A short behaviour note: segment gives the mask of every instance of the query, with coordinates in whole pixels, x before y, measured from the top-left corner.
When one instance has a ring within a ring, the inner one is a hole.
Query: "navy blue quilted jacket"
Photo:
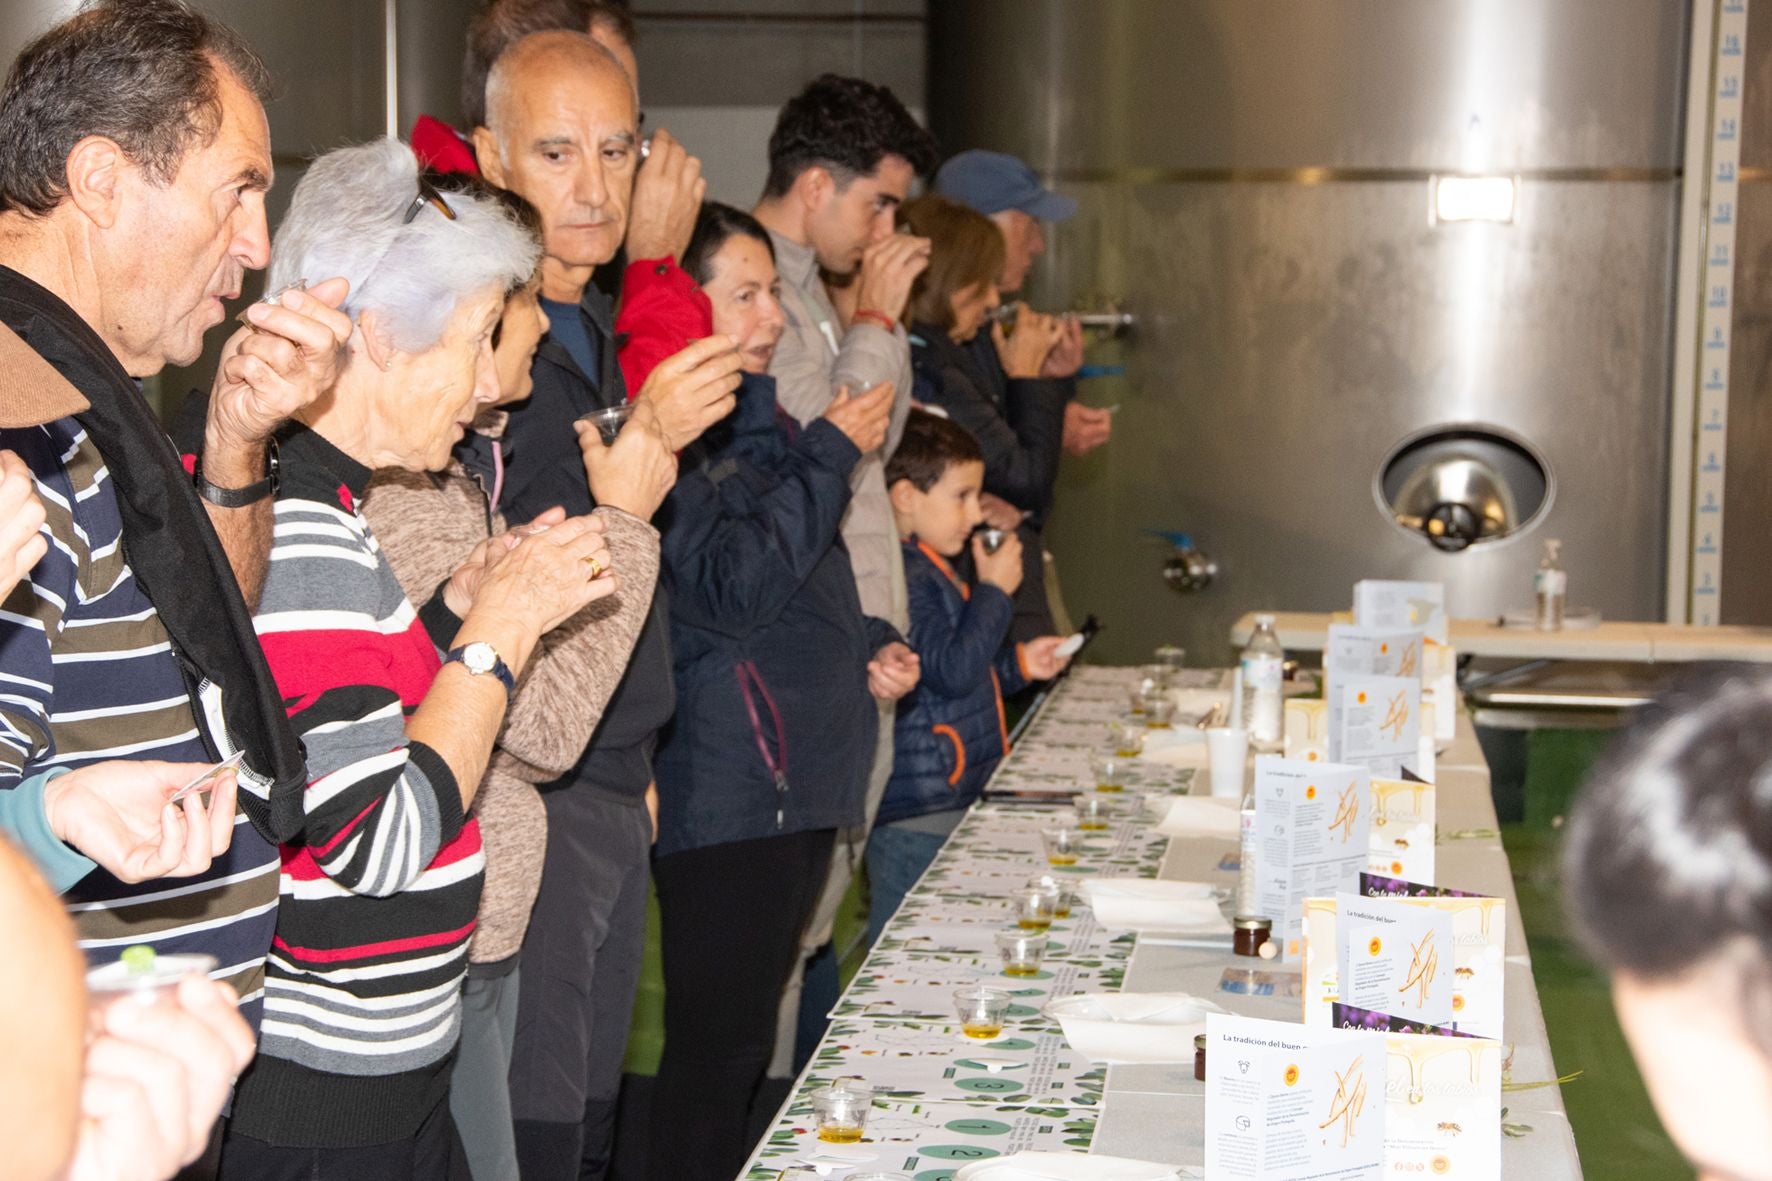
[[[777,415],[773,378],[746,375],[735,412],[681,456],[681,477],[660,511],[662,580],[667,587],[678,707],[654,761],[660,795],[659,855],[770,835],[856,825],[864,820],[866,786],[879,713],[867,686],[866,663],[881,645],[900,638],[888,623],[864,617],[839,525],[850,497],[849,475],[861,454],[839,429],[820,419],[801,430]]]
[[[986,781],[1008,748],[1002,698],[1027,684],[1016,647],[1008,642],[1013,601],[994,585],[968,585],[938,552],[912,538],[902,542],[911,626],[910,643],[921,658],[921,681],[897,706],[893,771],[878,816],[879,823],[968,806],[979,797]]]

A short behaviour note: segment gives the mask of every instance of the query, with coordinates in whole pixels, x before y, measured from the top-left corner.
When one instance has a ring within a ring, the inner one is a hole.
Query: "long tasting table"
[[[1100,1066],[1073,1051],[1042,1005],[1075,992],[1191,992],[1242,1015],[1298,1022],[1301,1000],[1221,991],[1226,969],[1298,973],[1296,966],[1241,959],[1223,949],[1142,942],[1128,932],[1102,929],[1085,906],[1055,923],[1041,976],[1021,981],[1002,976],[993,935],[1014,922],[1006,894],[1038,874],[1162,877],[1236,887],[1233,840],[1161,837],[1142,797],[1192,793],[1196,767],[1140,759],[1112,829],[1090,840],[1078,865],[1056,870],[1046,863],[1039,832],[1071,820],[1070,795],[1091,786],[1085,775],[1089,754],[1102,748],[1107,721],[1123,716],[1134,669],[1080,667],[1052,693],[991,782],[989,799],[971,810],[886,929],[832,1014],[832,1025],[742,1174],[741,1181],[853,1176],[872,1171],[896,1172],[920,1181],[946,1181],[964,1163],[1024,1150],[1095,1152],[1175,1164],[1184,1178],[1204,1176],[1204,1084],[1194,1081],[1192,1064]],[[1437,878],[1443,884],[1508,900],[1504,1031],[1511,1048],[1502,1157],[1503,1177],[1547,1181],[1582,1177],[1554,1068],[1490,793],[1488,770],[1467,720],[1461,716],[1455,741],[1437,762]],[[860,1076],[879,1089],[862,1144],[828,1146],[817,1141],[810,1094],[838,1077]],[[951,997],[955,988],[980,983],[1015,993],[1003,1040],[977,1043],[961,1036]],[[1220,689],[1229,678],[1216,670],[1188,670],[1183,687]]]

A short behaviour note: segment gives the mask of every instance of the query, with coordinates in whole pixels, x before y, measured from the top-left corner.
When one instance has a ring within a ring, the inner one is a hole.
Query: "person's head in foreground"
[[[1027,163],[1007,154],[976,149],[957,154],[942,165],[935,178],[933,191],[989,217],[1002,231],[1006,248],[1005,260],[999,278],[1003,293],[1019,292],[1035,259],[1046,251],[1042,221],[1065,221],[1077,212],[1075,199],[1047,190]]]
[[[493,65],[486,87],[486,124],[474,132],[475,149],[484,177],[493,184],[519,193],[539,210],[545,227],[544,294],[565,302],[577,302],[595,267],[611,261],[625,237],[639,156],[638,110],[631,79],[607,49],[583,33],[558,31],[530,35],[507,50]]]
[[[885,476],[898,532],[905,537],[913,536],[945,557],[960,555],[972,531],[984,520],[979,501],[984,475],[983,455],[975,436],[946,417],[920,410],[910,412],[900,443],[887,463]]]
[[[224,319],[223,301],[238,295],[245,270],[265,267],[271,250],[263,198],[273,176],[268,129],[262,103],[269,84],[262,62],[233,32],[174,0],[99,0],[26,47],[14,63],[0,98],[0,237],[8,264],[35,276],[77,273],[80,281],[57,285],[132,376],[146,376],[199,358],[204,333]]]
[[[931,324],[946,332],[958,344],[973,339],[1001,303],[998,279],[1004,264],[1004,237],[988,217],[940,196],[924,195],[904,206],[900,219],[912,233],[930,240],[930,264],[913,283],[906,318],[914,323]]]
[[[1594,768],[1572,814],[1563,870],[1571,914],[1589,951],[1610,974],[1618,1016],[1663,1124],[1705,1181],[1767,1181],[1772,1175],[1772,963],[1772,672],[1746,666],[1724,666],[1697,676],[1646,707]]]
[[[422,180],[412,151],[396,140],[385,139],[329,153],[315,161],[296,189],[289,211],[278,230],[268,289],[273,292],[312,275],[344,275],[352,284],[344,309],[355,325],[339,375],[331,392],[301,414],[304,421],[344,452],[370,468],[440,469],[481,408],[502,396],[492,344],[510,293],[529,283],[540,251],[534,236],[493,195],[440,191]]]
[[[836,276],[855,272],[867,247],[894,232],[894,212],[907,198],[913,178],[935,166],[934,141],[889,89],[854,78],[826,73],[783,106],[768,145],[769,167],[762,203],[779,211],[798,239],[811,247],[821,268]]]
[[[717,202],[704,202],[682,261],[683,268],[707,294],[713,310],[713,331],[736,339],[746,373],[765,374],[785,326],[773,246],[765,229],[750,214]]]

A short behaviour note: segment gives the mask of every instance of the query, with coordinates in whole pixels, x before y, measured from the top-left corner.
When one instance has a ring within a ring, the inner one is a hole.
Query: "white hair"
[[[419,168],[411,149],[396,139],[384,138],[361,145],[334,150],[316,159],[296,187],[291,204],[276,233],[266,290],[275,292],[299,280],[314,283],[340,275],[351,281],[344,309],[354,322],[371,307],[388,320],[396,348],[417,353],[436,344],[460,300],[494,283],[512,289],[531,278],[540,257],[540,243],[495,198],[465,191],[440,194],[455,215],[454,221],[426,203],[410,222],[403,221],[419,192]]]

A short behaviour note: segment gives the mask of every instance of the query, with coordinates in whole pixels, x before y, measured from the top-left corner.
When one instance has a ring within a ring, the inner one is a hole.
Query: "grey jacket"
[[[813,250],[770,232],[783,285],[781,302],[788,325],[776,349],[769,371],[776,381],[778,403],[803,425],[823,415],[838,389],[846,385],[857,393],[884,380],[895,383],[894,403],[887,441],[882,449],[863,456],[851,475],[852,500],[839,530],[849,551],[864,614],[889,621],[904,634],[909,625],[902,554],[884,479],[885,458],[899,442],[910,407],[913,380],[908,342],[902,327],[891,332],[865,322],[844,330],[820,278]]]

